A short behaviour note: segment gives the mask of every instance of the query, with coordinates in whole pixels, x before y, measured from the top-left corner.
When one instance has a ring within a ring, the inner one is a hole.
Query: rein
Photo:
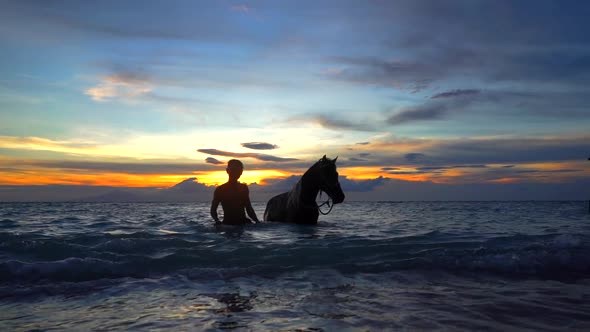
[[[318,205],[316,201],[316,204],[317,208],[320,214],[324,215],[328,215],[331,212],[334,205],[333,203],[330,203],[331,199],[328,195],[328,199],[324,202],[323,203]],[[322,205],[323,206],[326,205],[330,208],[329,209],[328,211],[324,213],[321,209]],[[321,199],[321,194],[322,192],[320,189],[320,197]]]

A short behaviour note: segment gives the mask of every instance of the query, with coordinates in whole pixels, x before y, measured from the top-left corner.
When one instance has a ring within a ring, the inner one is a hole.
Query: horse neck
[[[300,180],[299,186],[301,186],[299,196],[301,201],[307,204],[315,203],[315,200],[320,189],[320,187],[315,175],[314,169],[313,167],[306,171]]]
[[[297,207],[301,205],[315,205],[315,199],[320,189],[319,185],[317,182],[315,174],[316,174],[316,170],[313,166],[307,170],[289,193],[287,203],[288,207]]]

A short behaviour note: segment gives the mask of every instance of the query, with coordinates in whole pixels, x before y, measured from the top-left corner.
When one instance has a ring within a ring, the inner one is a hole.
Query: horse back
[[[265,222],[266,221],[277,221],[282,222],[286,221],[287,217],[287,209],[288,191],[283,193],[275,196],[270,199],[267,203],[263,218]]]

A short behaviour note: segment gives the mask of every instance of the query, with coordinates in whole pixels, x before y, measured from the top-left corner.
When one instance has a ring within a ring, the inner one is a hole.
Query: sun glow
[[[170,187],[186,179],[191,177],[191,175],[144,174],[138,175],[134,174],[118,173],[77,174],[73,174],[66,172],[29,170],[15,174],[0,172],[0,185],[73,185],[96,186],[144,187]]]
[[[241,182],[249,184],[254,183],[261,184],[264,179],[275,178],[283,178],[291,175],[283,171],[273,170],[245,170],[239,180]],[[198,182],[208,185],[219,185],[224,183],[228,181],[228,176],[225,170],[221,171],[213,171],[200,173],[196,174]]]

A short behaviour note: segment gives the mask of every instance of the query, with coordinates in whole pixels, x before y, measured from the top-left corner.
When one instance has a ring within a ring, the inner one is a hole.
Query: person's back
[[[249,191],[247,185],[237,182],[243,171],[243,164],[238,160],[233,159],[228,162],[228,166],[226,170],[229,176],[228,182],[216,188],[211,206],[211,215],[216,222],[220,223],[217,213],[217,208],[220,202],[224,213],[223,224],[234,225],[241,225],[252,222],[246,216],[246,212],[253,221],[259,221],[251,205],[249,197]]]

